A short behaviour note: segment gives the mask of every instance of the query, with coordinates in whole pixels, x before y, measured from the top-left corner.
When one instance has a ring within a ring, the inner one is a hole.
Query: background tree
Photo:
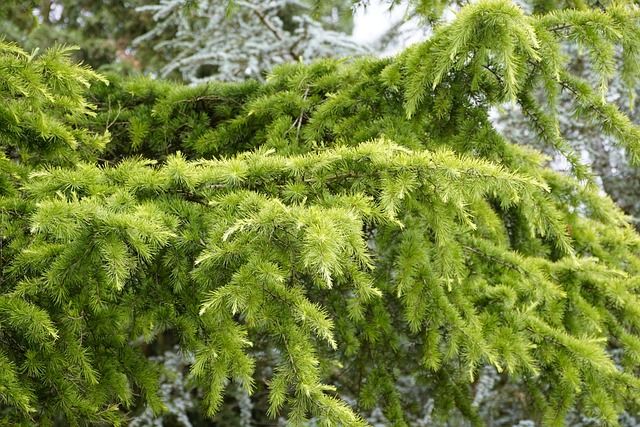
[[[324,57],[343,57],[366,53],[366,49],[350,39],[352,16],[349,4],[343,1],[322,2],[314,11],[310,4],[296,0],[224,2],[216,0],[206,0],[188,8],[189,0],[163,0],[158,4],[144,6],[138,10],[151,12],[156,24],[150,31],[135,40],[134,45],[153,42],[154,48],[166,63],[159,72],[165,77],[178,73],[186,82],[196,82],[214,79],[227,81],[263,78],[263,74],[279,64]]]
[[[154,2],[146,0],[111,0],[102,2],[69,0],[54,0],[32,1],[9,0],[0,12],[0,31],[8,40],[17,42],[28,50],[51,46],[55,43],[82,46],[73,56],[97,69],[130,73],[141,72],[158,74],[191,82],[211,79],[234,80],[262,77],[263,73],[280,63],[327,56],[349,56],[369,52],[366,48],[352,41],[349,36],[354,25],[349,2],[341,1],[324,2],[316,8],[311,2],[287,0],[272,2],[243,2],[175,0]]]
[[[81,46],[73,55],[74,59],[82,61],[96,69],[103,67],[113,68],[123,72],[134,72],[142,69],[153,70],[156,63],[153,52],[141,45],[134,51],[132,47],[133,39],[146,31],[153,23],[148,14],[141,14],[135,9],[144,3],[140,0],[107,0],[103,1],[65,0],[6,0],[0,12],[0,33],[8,40],[18,43],[29,51],[35,48],[45,48],[57,44]]]

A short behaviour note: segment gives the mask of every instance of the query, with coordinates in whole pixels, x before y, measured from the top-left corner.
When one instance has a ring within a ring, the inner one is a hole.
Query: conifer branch
[[[524,276],[526,276],[526,272],[522,270],[519,266],[511,264],[503,260],[496,258],[477,249],[466,245],[461,246],[466,250],[486,258],[494,262],[504,266],[515,271]]]
[[[568,29],[572,27],[574,25],[567,23],[563,23],[559,24],[556,24],[549,27],[546,27],[547,30],[551,32],[560,32],[566,29]]]

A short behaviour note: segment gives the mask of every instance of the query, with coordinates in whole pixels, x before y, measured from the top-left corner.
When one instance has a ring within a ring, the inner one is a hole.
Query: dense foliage
[[[558,131],[557,117],[546,109],[564,93],[575,108],[573,120],[591,122],[639,161],[640,130],[603,97],[620,52],[622,82],[630,89],[637,82],[640,28],[635,7],[622,2],[603,9],[565,10],[532,16],[505,0],[487,0],[468,5],[451,23],[438,27],[431,39],[389,59],[332,60],[280,66],[264,82],[222,83],[188,86],[146,78],[102,77],[68,59],[68,51],[57,48],[35,56],[7,42],[0,43],[0,261],[0,416],[5,424],[118,423],[131,417],[142,401],[154,413],[165,408],[158,385],[162,360],[149,356],[154,345],[177,346],[199,391],[206,416],[224,413],[229,399],[246,400],[248,395],[265,397],[243,406],[261,419],[283,416],[297,426],[311,418],[320,425],[360,426],[377,408],[390,425],[415,425],[420,417],[462,416],[480,424],[481,416],[473,398],[479,374],[494,368],[508,387],[524,396],[518,403],[545,425],[563,425],[571,410],[615,426],[622,411],[636,411],[640,402],[640,300],[640,238],[619,209],[600,190]],[[504,139],[490,120],[490,109],[507,101],[519,106],[533,132],[572,167],[567,173],[553,172],[539,152]],[[570,71],[560,43],[579,43],[595,75],[597,87]]]

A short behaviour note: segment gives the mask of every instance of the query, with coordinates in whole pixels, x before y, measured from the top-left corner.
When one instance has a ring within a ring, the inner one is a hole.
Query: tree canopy
[[[640,161],[640,130],[605,97],[610,79],[617,73],[630,92],[638,84],[640,36],[637,7],[627,2],[530,14],[507,0],[483,0],[464,7],[452,21],[436,27],[431,38],[390,59],[327,60],[279,66],[265,80],[189,86],[147,77],[102,76],[70,59],[67,47],[28,53],[10,42],[0,42],[0,262],[0,419],[9,425],[122,423],[141,401],[158,414],[166,404],[159,396],[159,367],[147,350],[160,339],[178,347],[188,358],[190,379],[199,387],[206,416],[214,416],[225,404],[225,391],[233,387],[265,397],[264,416],[285,418],[294,424],[365,426],[368,413],[378,407],[391,425],[413,425],[431,398],[435,414],[444,418],[456,412],[472,422],[481,423],[472,395],[481,370],[490,367],[523,396],[520,403],[546,425],[563,425],[571,410],[615,426],[622,411],[637,411],[640,403],[640,238],[620,209],[600,191],[591,173],[560,134],[555,107],[561,94],[569,97],[575,122],[591,123],[625,150],[634,165]],[[550,169],[544,154],[503,137],[492,120],[493,109],[510,102],[522,111],[531,132],[570,166],[564,173]],[[570,71],[566,45],[578,45],[597,85]]]

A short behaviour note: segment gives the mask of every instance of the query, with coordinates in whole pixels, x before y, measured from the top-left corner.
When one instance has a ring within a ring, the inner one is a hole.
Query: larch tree
[[[436,27],[432,38],[388,59],[331,60],[279,66],[265,80],[188,86],[147,78],[103,77],[69,59],[69,50],[58,47],[30,55],[12,43],[0,42],[0,263],[0,421],[6,425],[116,424],[128,421],[141,402],[156,414],[167,408],[158,386],[159,364],[148,351],[161,340],[180,349],[207,416],[216,417],[228,410],[229,393],[253,399],[253,417],[286,419],[291,425],[363,426],[376,408],[390,425],[418,425],[419,417],[462,417],[478,425],[483,421],[473,397],[479,374],[490,367],[521,397],[518,403],[545,425],[564,425],[572,410],[613,426],[624,411],[637,411],[640,403],[640,238],[618,207],[600,191],[588,167],[580,163],[560,135],[554,107],[563,93],[571,99],[577,121],[591,122],[626,151],[634,165],[640,161],[640,130],[605,97],[608,82],[617,72],[631,91],[640,73],[640,12],[632,3],[618,2],[601,9],[580,8],[530,14],[507,0],[483,0],[464,7],[451,22]],[[491,120],[492,109],[511,102],[523,111],[532,130],[571,165],[565,173],[551,170],[543,154],[502,137]],[[595,77],[596,86],[568,69],[565,44],[581,45]]]

